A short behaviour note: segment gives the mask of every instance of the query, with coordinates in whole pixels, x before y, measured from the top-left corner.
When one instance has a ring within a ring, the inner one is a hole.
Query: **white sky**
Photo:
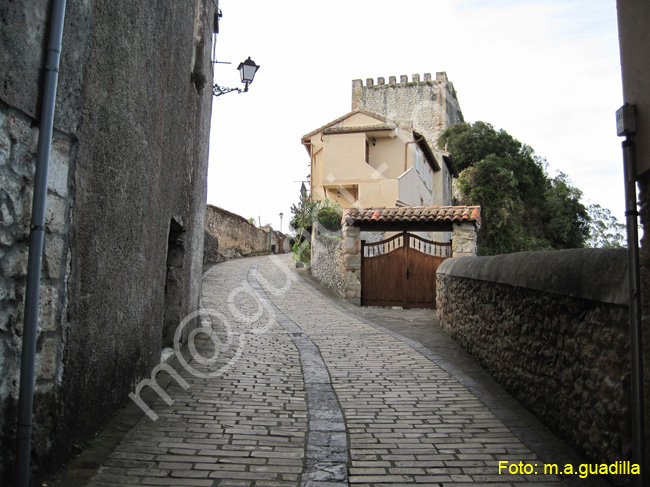
[[[466,122],[485,121],[503,129],[547,159],[551,177],[559,170],[567,174],[575,186],[584,192],[583,203],[597,203],[608,208],[624,224],[624,198],[620,139],[616,135],[615,112],[622,104],[622,95],[615,0],[363,0],[219,0],[223,15],[217,40],[217,60],[233,62],[216,66],[214,80],[222,86],[240,87],[236,66],[249,56],[261,67],[247,94],[230,93],[213,99],[213,107],[208,182],[208,203],[280,228],[279,212],[284,213],[282,230],[287,232],[291,205],[298,200],[300,183],[309,173],[309,158],[300,137],[351,110],[351,80],[405,75],[446,72],[456,91]]]

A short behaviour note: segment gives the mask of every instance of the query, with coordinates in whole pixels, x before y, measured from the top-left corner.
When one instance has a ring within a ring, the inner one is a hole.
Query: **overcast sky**
[[[309,156],[300,141],[301,136],[351,111],[351,80],[406,75],[446,72],[455,89],[466,122],[485,121],[505,130],[548,160],[550,176],[562,170],[584,194],[583,201],[608,207],[623,224],[624,198],[620,138],[616,137],[615,112],[622,104],[622,97],[615,0],[403,0],[219,0],[223,14],[216,46],[217,59],[228,63],[215,67],[215,82],[226,87],[240,86],[236,66],[249,56],[261,67],[247,94],[232,93],[213,99],[207,202],[279,229],[279,212],[284,214],[282,229],[287,232],[291,204],[298,200],[300,184],[309,173]]]

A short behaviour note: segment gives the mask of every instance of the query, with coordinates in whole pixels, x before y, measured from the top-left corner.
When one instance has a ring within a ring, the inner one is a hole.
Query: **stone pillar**
[[[452,257],[469,256],[477,256],[477,236],[478,228],[475,222],[463,222],[453,224],[452,241]]]
[[[363,85],[361,79],[357,79],[352,81],[352,110],[355,110],[359,108],[359,105],[362,94]]]
[[[343,263],[345,271],[345,298],[349,301],[359,306],[361,305],[361,251],[360,228],[352,226],[343,226],[343,233],[344,248],[343,259]]]

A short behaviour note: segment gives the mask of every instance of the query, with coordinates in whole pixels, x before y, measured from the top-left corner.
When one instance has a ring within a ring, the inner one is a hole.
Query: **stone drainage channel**
[[[313,486],[342,487],[348,485],[348,471],[349,451],[347,430],[342,410],[332,384],[328,369],[316,344],[306,335],[301,327],[281,312],[269,298],[257,279],[258,264],[254,264],[250,269],[247,280],[257,298],[270,315],[288,332],[299,353],[307,399],[308,417],[308,427],[305,462],[305,468],[300,486],[306,487]]]

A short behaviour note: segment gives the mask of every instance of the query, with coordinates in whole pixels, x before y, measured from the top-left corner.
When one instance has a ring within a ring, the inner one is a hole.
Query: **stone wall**
[[[205,231],[211,236],[207,239],[209,243],[204,252],[203,260],[204,264],[220,262],[228,259],[270,252],[273,247],[276,253],[283,253],[291,250],[289,243],[290,239],[279,232],[273,230],[268,226],[259,228],[241,216],[212,205],[207,205],[207,210],[205,216]],[[271,239],[268,232],[272,232]]]
[[[310,271],[315,278],[342,297],[345,297],[346,291],[346,276],[343,257],[344,251],[344,242],[341,236],[342,232],[329,232],[316,222],[314,225],[311,241],[311,264]]]
[[[438,314],[441,327],[476,358],[479,363],[507,390],[554,432],[574,446],[592,462],[605,463],[630,459],[631,448],[630,425],[630,370],[626,251],[620,250],[583,249],[551,252],[531,252],[490,257],[454,258],[443,262],[438,271]]]
[[[51,470],[70,455],[74,444],[86,442],[127,399],[134,386],[159,363],[164,319],[171,311],[183,316],[197,308],[201,284],[208,139],[212,96],[210,59],[214,3],[206,0],[145,5],[135,1],[67,0],[48,187],[45,238],[37,349],[32,461],[37,475]],[[2,61],[0,65],[0,310],[0,484],[10,485],[12,473],[27,251],[36,146],[40,113],[41,86],[51,1],[0,2]],[[172,265],[177,302],[168,303],[165,290],[170,280],[168,264]]]
[[[24,315],[24,301],[34,175],[38,129],[31,127],[31,119],[20,111],[6,107],[0,114],[0,206],[0,318],[0,422],[2,445],[0,455],[7,459],[12,458],[14,449],[13,433],[15,426]],[[76,151],[75,139],[58,132],[52,146],[48,184],[48,200],[45,226],[47,230],[44,241],[39,308],[39,333],[36,358],[35,431],[46,434],[35,434],[33,441],[34,450],[40,453],[47,452],[58,414],[56,404],[63,372],[64,334],[62,323],[66,302],[70,260],[69,239],[71,220],[72,188],[69,182],[70,155]],[[10,475],[0,460],[0,483]]]
[[[390,76],[387,84],[384,78],[378,78],[376,84],[374,79],[367,79],[364,87],[363,80],[354,80],[352,86],[352,109],[363,109],[386,117],[392,120],[411,126],[425,137],[434,150],[436,148],[439,135],[449,126],[463,121],[463,117],[453,84],[449,81],[445,72],[438,72],[433,80],[430,73],[425,73],[422,81],[419,74],[414,74],[410,82],[407,75],[401,75],[398,83],[396,76]]]

